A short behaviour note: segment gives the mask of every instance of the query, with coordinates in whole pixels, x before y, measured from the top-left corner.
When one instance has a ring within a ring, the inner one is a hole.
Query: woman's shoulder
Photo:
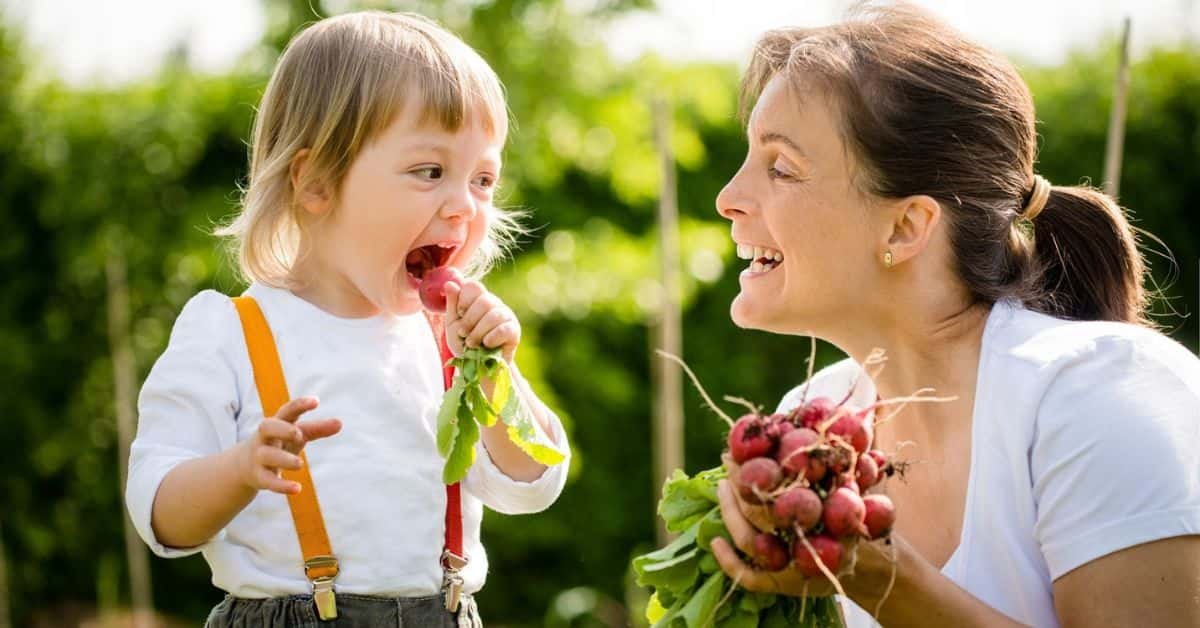
[[[1064,320],[1026,309],[1016,304],[998,303],[985,333],[984,350],[1025,366],[1027,372],[1036,379],[1045,379],[1048,385],[1080,375],[1094,379],[1091,384],[1114,383],[1133,376],[1143,379],[1148,370],[1162,375],[1161,385],[1192,394],[1200,394],[1200,359],[1180,343],[1154,329],[1121,322]]]

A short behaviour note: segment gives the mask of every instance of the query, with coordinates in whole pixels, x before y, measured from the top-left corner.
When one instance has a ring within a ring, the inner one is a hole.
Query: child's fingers
[[[281,446],[285,443],[294,446],[299,446],[303,444],[304,438],[302,431],[294,424],[274,418],[266,418],[259,424],[258,432],[263,442],[275,446]]]
[[[342,426],[340,420],[333,418],[328,419],[312,420],[308,420],[297,423],[296,427],[302,432],[303,442],[307,442],[331,436],[339,432]]]
[[[445,323],[447,327],[458,320],[458,312],[461,290],[461,286],[457,283],[452,281],[448,281],[443,288],[446,298],[446,312]]]
[[[255,472],[255,479],[259,488],[286,495],[299,493],[301,488],[299,483],[283,479],[277,475],[277,473],[264,467],[258,467]]]
[[[483,294],[472,301],[469,305],[463,301],[463,312],[460,317],[459,321],[466,330],[470,331],[475,329],[486,315],[497,309],[501,309],[505,306],[494,295],[488,294]]]
[[[255,464],[270,470],[289,469],[299,469],[302,465],[300,457],[287,451],[276,447],[266,446],[261,446],[256,449],[254,458]]]
[[[516,345],[519,340],[520,334],[520,329],[518,324],[512,320],[508,320],[498,325],[489,331],[481,340],[482,346],[489,348],[494,348],[512,345]]]
[[[469,347],[479,346],[485,337],[494,330],[512,319],[513,315],[505,308],[501,306],[490,310],[483,314],[474,325],[467,327],[470,331],[465,340],[465,344]]]
[[[486,292],[482,286],[478,281],[470,280],[465,280],[459,287],[458,297],[456,300],[453,312],[448,308],[448,314],[452,314],[457,319],[461,319],[475,304],[478,299]]]
[[[316,408],[319,404],[318,398],[311,396],[306,396],[293,399],[284,404],[276,413],[274,418],[291,423],[295,423],[298,418],[304,413]]]

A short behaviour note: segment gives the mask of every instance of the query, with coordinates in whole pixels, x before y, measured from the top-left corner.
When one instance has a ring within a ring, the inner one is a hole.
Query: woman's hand
[[[723,571],[747,590],[797,596],[827,596],[837,592],[837,588],[827,577],[807,578],[791,564],[782,571],[770,572],[759,570],[742,560],[736,551],[723,539],[714,539],[712,546],[713,552]],[[844,564],[852,564],[853,568],[838,576],[839,584],[846,593],[857,600],[860,592],[868,596],[881,596],[893,576],[896,563],[893,545],[885,541],[869,542],[861,538],[855,543],[843,543]],[[753,542],[756,533],[775,529],[768,508],[762,505],[749,503],[741,498],[731,480],[737,477],[740,466],[726,453],[722,458],[731,478],[721,482],[718,488],[718,496],[723,520],[737,548],[747,556],[754,557]],[[851,552],[858,553],[855,561],[848,560]]]
[[[515,313],[496,296],[488,291],[479,281],[464,279],[461,285],[452,282],[445,285],[446,302],[445,329],[448,346],[455,355],[461,355],[466,349],[481,346],[491,349],[500,348],[504,359],[511,363],[521,339],[521,327]]]

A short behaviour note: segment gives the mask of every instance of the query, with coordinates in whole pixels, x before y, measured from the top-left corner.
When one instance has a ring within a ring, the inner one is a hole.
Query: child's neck
[[[380,314],[380,309],[362,294],[360,290],[342,274],[333,269],[323,265],[318,261],[311,258],[298,264],[292,270],[288,281],[292,286],[291,293],[338,318],[366,318]]]

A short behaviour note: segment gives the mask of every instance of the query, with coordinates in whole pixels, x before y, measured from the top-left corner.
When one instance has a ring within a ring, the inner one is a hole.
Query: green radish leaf
[[[709,625],[714,617],[717,606],[724,592],[724,586],[728,579],[723,572],[718,572],[709,576],[704,583],[691,597],[680,613],[686,624],[690,628],[698,628]]]
[[[465,381],[456,374],[450,389],[444,393],[437,420],[437,444],[439,453],[444,459],[450,455],[460,430],[457,421],[458,410],[461,404],[465,385]]]
[[[474,417],[480,424],[489,427],[495,424],[496,420],[496,416],[481,387],[477,385],[470,387],[467,391],[468,399],[470,403]]]
[[[479,438],[479,428],[466,404],[459,404],[457,414],[459,435],[455,442],[452,450],[447,458],[443,474],[444,483],[451,484],[461,481],[466,475],[475,458],[475,445]]]
[[[512,377],[507,364],[502,360],[496,360],[489,374],[494,383],[494,387],[491,401],[493,409],[499,409],[498,414],[500,419],[507,425],[511,425],[517,409],[517,395],[514,394]]]
[[[758,628],[759,624],[759,614],[757,611],[751,612],[738,607],[733,613],[716,624],[714,628]]]
[[[720,514],[719,507],[716,507],[708,513],[700,520],[698,528],[697,543],[704,551],[710,552],[712,540],[719,537],[723,538],[732,545],[732,537],[725,526]]]

